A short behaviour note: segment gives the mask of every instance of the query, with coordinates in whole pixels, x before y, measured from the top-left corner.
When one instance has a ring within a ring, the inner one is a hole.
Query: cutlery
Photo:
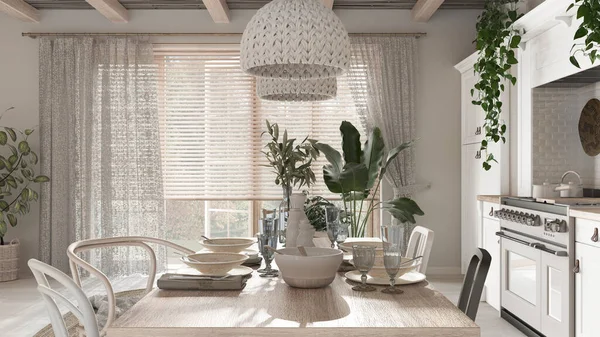
[[[305,246],[298,246],[297,248],[302,256],[308,256],[306,251],[304,247]]]
[[[265,245],[264,247],[269,250],[275,253],[276,254],[285,255],[283,254],[276,249],[268,245]]]
[[[199,263],[203,263],[202,262],[193,258],[192,258],[188,255],[180,253],[181,252],[174,251],[175,254],[183,257],[191,261]]]
[[[399,265],[402,266],[403,266],[410,263],[415,261],[415,260],[423,258],[423,256],[418,256],[416,257],[411,259],[403,262]]]

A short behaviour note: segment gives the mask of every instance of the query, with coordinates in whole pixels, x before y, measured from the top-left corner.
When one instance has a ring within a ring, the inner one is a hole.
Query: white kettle
[[[563,174],[561,181],[561,185],[555,188],[556,191],[560,191],[560,197],[564,198],[583,197],[583,186],[581,176],[577,172],[573,171],[568,171]],[[565,177],[570,174],[575,174],[580,182],[577,184],[573,182],[565,183],[564,181]]]

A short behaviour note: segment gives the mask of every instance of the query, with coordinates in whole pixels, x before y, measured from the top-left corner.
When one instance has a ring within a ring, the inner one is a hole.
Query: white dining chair
[[[69,337],[68,329],[62,316],[57,303],[57,299],[63,305],[68,308],[71,313],[77,317],[85,332],[85,337],[99,337],[100,335],[94,309],[83,291],[70,277],[59,270],[53,267],[35,259],[29,259],[28,264],[38,284],[37,289],[41,294],[50,317],[52,328],[56,337]],[[66,296],[58,292],[51,287],[49,282],[47,276],[55,280],[63,286],[64,286],[71,297],[75,298],[76,305]]]
[[[412,258],[419,256],[423,256],[421,265],[415,270],[423,274],[427,274],[426,273],[428,262],[433,244],[434,238],[434,232],[427,228],[420,226],[416,226],[411,234],[408,244],[406,256]]]
[[[116,318],[116,298],[114,290],[108,277],[102,272],[80,257],[78,254],[89,250],[114,247],[139,247],[143,249],[148,253],[150,266],[149,271],[149,275],[144,294],[149,293],[153,288],[157,270],[156,254],[149,244],[157,244],[165,246],[186,254],[194,254],[195,251],[165,240],[155,238],[136,236],[129,237],[121,237],[94,239],[84,240],[73,243],[68,247],[67,253],[74,282],[81,288],[81,279],[78,267],[90,273],[90,275],[99,278],[107,293],[108,309],[107,321],[100,331],[101,335],[105,335],[106,330],[112,325]]]

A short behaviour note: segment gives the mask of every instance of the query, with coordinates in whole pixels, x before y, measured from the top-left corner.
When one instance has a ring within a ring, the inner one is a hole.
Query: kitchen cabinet
[[[501,260],[499,237],[495,234],[500,231],[500,224],[498,220],[492,219],[487,217],[483,217],[482,224],[482,248],[486,249],[491,254],[492,260],[485,284],[485,301],[494,308],[499,311],[500,309],[501,285],[500,268],[500,258]]]
[[[476,195],[494,195],[507,194],[509,187],[509,153],[508,143],[491,143],[488,148],[499,163],[494,163],[489,171],[485,171],[482,166],[486,156],[485,152],[480,150],[481,135],[474,135],[477,128],[483,126],[484,115],[480,108],[473,105],[470,92],[476,82],[475,76],[473,72],[473,67],[478,55],[473,54],[455,67],[461,74],[462,95],[461,100],[461,115],[463,135],[462,142],[461,161],[462,165],[461,172],[461,272],[465,273],[471,258],[477,247],[481,247],[481,230],[482,220]],[[509,92],[503,92],[502,100],[505,110],[504,115],[509,116]]]
[[[600,313],[600,247],[596,246],[597,242],[591,239],[594,234],[593,230],[586,233],[590,235],[576,237],[583,242],[575,242],[575,266],[580,268],[575,274],[575,315],[576,337],[594,337],[599,335],[598,320],[598,313]],[[582,222],[586,228],[593,224],[595,228],[600,228],[600,223],[587,220],[576,219],[576,227]]]

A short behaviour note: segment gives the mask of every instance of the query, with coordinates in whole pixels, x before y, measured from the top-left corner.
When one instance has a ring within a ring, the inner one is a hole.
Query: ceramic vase
[[[286,247],[296,247],[299,245],[307,247],[314,247],[313,238],[315,231],[306,215],[304,211],[304,204],[307,197],[302,193],[295,193],[291,195],[290,202],[290,207],[287,224],[286,241]]]

